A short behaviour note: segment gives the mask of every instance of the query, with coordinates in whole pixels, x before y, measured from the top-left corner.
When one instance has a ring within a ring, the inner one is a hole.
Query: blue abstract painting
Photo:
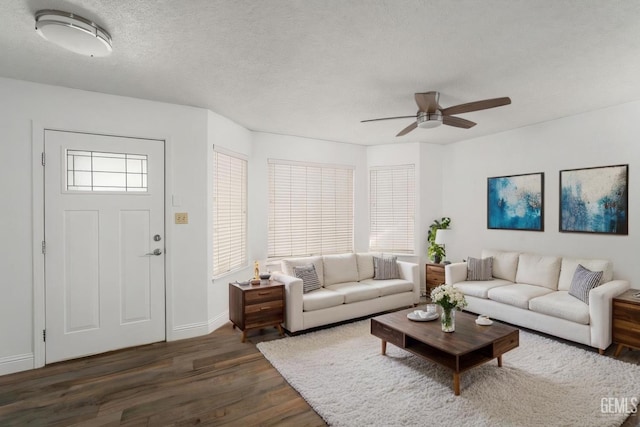
[[[492,229],[503,229],[537,231],[544,231],[544,173],[534,173],[519,175],[488,178],[487,215],[487,228]]]
[[[628,165],[611,166],[560,171],[560,232],[568,232],[601,233],[623,235],[628,235]]]

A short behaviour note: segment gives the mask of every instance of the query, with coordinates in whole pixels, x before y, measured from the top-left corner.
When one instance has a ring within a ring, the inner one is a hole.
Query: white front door
[[[164,173],[164,141],[45,130],[45,227],[46,363],[165,340]]]

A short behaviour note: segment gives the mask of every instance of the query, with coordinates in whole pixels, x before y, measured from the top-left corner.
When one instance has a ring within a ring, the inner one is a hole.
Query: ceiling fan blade
[[[456,127],[468,129],[476,125],[476,123],[462,118],[451,116],[443,116],[443,124]]]
[[[417,128],[417,122],[414,122],[408,126],[401,131],[395,136],[397,137],[402,136],[408,133]]]
[[[421,112],[434,113],[438,109],[440,109],[439,103],[439,92],[431,91],[433,92],[419,93],[415,93],[415,100]]]
[[[416,116],[417,115],[412,115],[410,116],[404,116],[390,117],[384,118],[370,119],[361,121],[361,123],[376,121],[388,120],[397,119],[415,118]]]
[[[446,116],[464,113],[481,110],[493,108],[506,105],[511,104],[511,101],[509,97],[503,97],[501,98],[497,98],[478,101],[467,103],[449,107],[441,110],[442,114]]]

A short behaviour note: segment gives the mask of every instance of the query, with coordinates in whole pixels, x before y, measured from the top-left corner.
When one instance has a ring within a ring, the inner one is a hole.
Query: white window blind
[[[336,166],[291,162],[269,159],[269,203],[268,256],[272,258],[353,252],[353,168]]]
[[[214,150],[214,180],[213,184],[214,210],[213,239],[213,273],[214,277],[247,265],[247,163],[245,159]]]
[[[370,251],[401,253],[414,253],[415,215],[415,165],[399,165],[401,166],[383,167],[370,169]]]

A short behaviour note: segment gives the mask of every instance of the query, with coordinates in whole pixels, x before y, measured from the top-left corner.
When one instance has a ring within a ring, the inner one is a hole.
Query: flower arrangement
[[[444,308],[442,309],[461,309],[467,306],[467,303],[463,293],[451,285],[443,284],[433,289],[431,293],[431,298],[432,302]]]
[[[431,299],[433,303],[440,305],[443,309],[443,313],[441,317],[441,324],[443,332],[451,332],[455,331],[455,310],[459,310],[467,306],[467,303],[463,293],[451,285],[443,284],[433,289],[431,293]]]

